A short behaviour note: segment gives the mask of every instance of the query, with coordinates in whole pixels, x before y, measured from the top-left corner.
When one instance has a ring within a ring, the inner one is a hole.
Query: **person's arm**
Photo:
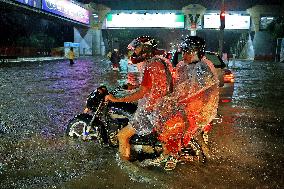
[[[107,95],[105,99],[113,102],[134,102],[144,97],[144,96],[147,92],[151,90],[152,84],[152,82],[151,75],[148,69],[145,69],[143,76],[143,78],[140,86],[138,90],[132,94],[129,95],[121,98],[117,98],[112,95]]]
[[[134,102],[142,98],[143,98],[143,96],[147,93],[149,89],[148,88],[144,86],[140,86],[139,90],[132,94],[124,97],[118,98],[117,98],[112,95],[107,95],[105,99],[106,101],[119,102]]]

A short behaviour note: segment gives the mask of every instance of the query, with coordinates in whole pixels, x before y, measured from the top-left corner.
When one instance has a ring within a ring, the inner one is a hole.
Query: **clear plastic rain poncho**
[[[130,122],[131,125],[135,128],[138,135],[145,135],[151,133],[156,125],[152,123],[153,111],[155,111],[157,105],[161,100],[163,98],[169,93],[170,89],[170,82],[172,82],[172,76],[171,78],[172,68],[171,64],[168,60],[161,56],[156,55],[152,59],[148,60],[144,63],[144,68],[142,69],[144,73],[143,78],[141,85],[145,85],[145,83],[148,83],[146,87],[150,87],[152,89],[146,93],[143,98],[138,101],[138,108],[135,113],[134,116]],[[167,66],[166,70],[164,65],[168,65]]]
[[[153,112],[151,121],[159,135],[159,140],[163,142],[168,151],[173,152],[178,152],[182,146],[187,145],[191,138],[204,129],[204,127],[210,123],[216,117],[219,98],[219,82],[217,74],[213,64],[204,57],[201,62],[186,64],[185,62],[181,62],[177,65],[176,72],[176,79],[173,92],[162,99],[156,107],[154,112]]]

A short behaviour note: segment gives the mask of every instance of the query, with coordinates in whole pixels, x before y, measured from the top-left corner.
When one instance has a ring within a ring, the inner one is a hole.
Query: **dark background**
[[[44,51],[50,53],[52,48],[62,47],[64,42],[70,42],[74,41],[74,34],[73,27],[75,26],[87,29],[88,28],[72,22],[52,17],[42,13],[43,12],[30,11],[21,7],[6,4],[0,1],[0,27],[0,46],[1,54],[8,48],[14,48],[13,52],[21,50],[15,50],[15,48],[24,48],[29,50],[25,55],[27,56],[31,54],[29,52]],[[145,29],[103,30],[103,35],[105,38],[106,50],[108,51],[112,49],[114,43],[118,43],[119,48],[124,52],[125,48],[132,39],[142,35],[150,35],[157,38],[160,43],[160,47],[169,48],[169,42],[177,42],[181,37],[179,36],[189,34],[189,31],[184,29],[174,29],[149,28]],[[169,9],[180,10],[185,6],[196,3],[200,4],[210,10],[220,10],[222,0],[216,1],[209,1],[203,0],[199,1],[177,0],[179,1],[163,0],[127,0],[123,1],[119,0],[92,0],[79,0],[79,2],[86,3],[94,2],[103,4],[109,7],[113,10],[129,10],[133,9],[146,10],[171,10]],[[279,0],[273,0],[269,1],[257,0],[252,1],[244,0],[238,1],[234,0],[225,0],[225,10],[238,10],[243,11],[257,4],[278,5],[283,5],[283,1]],[[196,34],[202,37],[207,41],[207,49],[210,50],[216,51],[218,46],[218,30],[198,30]],[[225,31],[224,35],[224,51],[229,53],[231,45],[235,43],[245,31],[238,30],[240,31]]]

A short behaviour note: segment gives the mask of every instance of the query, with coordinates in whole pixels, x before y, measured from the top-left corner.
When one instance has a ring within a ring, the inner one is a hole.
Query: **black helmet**
[[[131,60],[133,64],[138,63],[151,58],[154,56],[157,49],[157,43],[155,39],[149,36],[140,36],[132,41],[128,46],[128,49],[133,51],[135,48],[140,47],[141,47],[141,52],[138,54],[133,53],[131,56]]]
[[[198,58],[200,59],[204,56],[205,52],[205,40],[197,36],[188,36],[181,42],[180,46],[181,50],[185,52],[197,52]]]

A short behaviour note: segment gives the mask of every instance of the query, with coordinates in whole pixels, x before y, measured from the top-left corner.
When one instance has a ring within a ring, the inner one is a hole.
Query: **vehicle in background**
[[[231,102],[233,94],[234,88],[234,75],[231,70],[228,69],[227,66],[222,59],[218,54],[218,53],[208,51],[205,53],[205,57],[211,61],[214,65],[217,71],[219,80],[220,82],[219,87],[220,85],[220,102]]]
[[[233,94],[234,88],[234,75],[231,70],[228,69],[227,66],[220,56],[219,57],[218,53],[207,51],[205,53],[205,57],[211,61],[214,65],[217,71],[219,80],[220,82],[219,87],[220,85],[220,102],[231,102]],[[177,49],[176,51],[171,51],[172,54],[171,59],[173,66],[176,66],[178,62],[182,59],[181,52],[180,53]]]

